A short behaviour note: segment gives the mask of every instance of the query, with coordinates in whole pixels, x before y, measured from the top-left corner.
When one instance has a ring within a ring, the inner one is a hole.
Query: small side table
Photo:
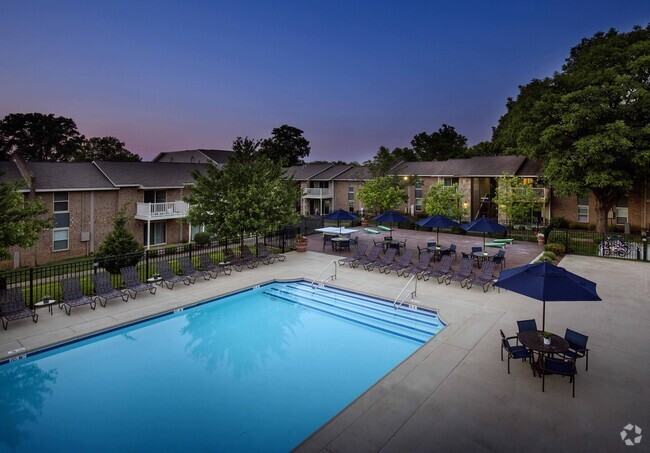
[[[50,315],[53,315],[53,307],[55,303],[56,305],[56,299],[50,299],[46,300],[42,300],[34,304],[34,310],[46,307],[50,310],[49,311]]]
[[[161,286],[163,281],[162,277],[158,276],[156,277],[151,277],[147,279],[147,282],[153,284],[155,284]]]

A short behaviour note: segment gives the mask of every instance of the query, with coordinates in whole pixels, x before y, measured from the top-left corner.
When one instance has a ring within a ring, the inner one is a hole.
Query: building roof
[[[404,162],[395,168],[395,173],[399,175],[437,176],[442,177],[501,177],[506,173],[519,176],[522,169],[525,168],[527,173],[525,176],[537,176],[539,172],[539,165],[535,163],[526,163],[528,159],[522,156],[503,155],[505,156],[478,156],[466,159],[452,159],[445,161],[417,162]],[[535,175],[530,173],[535,171]]]
[[[291,176],[297,181],[313,179],[317,175],[326,170],[334,166],[333,164],[304,164],[306,165],[301,165],[289,167],[285,168],[285,176]]]
[[[350,169],[352,167],[349,165],[332,165],[332,166],[321,172],[311,178],[313,180],[327,181],[331,180],[335,178],[339,175]]]
[[[26,166],[33,176],[33,181],[35,192],[68,191],[95,190],[113,190],[117,189],[111,183],[97,168],[93,163],[87,162],[74,163],[68,162],[27,162]]]
[[[368,167],[362,166],[352,166],[344,172],[340,174],[333,178],[335,180],[346,180],[350,181],[367,180],[372,179],[372,176]]]
[[[25,179],[22,175],[18,167],[15,162],[11,161],[0,161],[0,181],[14,183],[21,180]]]
[[[117,187],[136,187],[145,189],[164,188],[182,188],[195,182],[192,173],[196,170],[204,173],[207,164],[180,163],[174,162],[117,162],[97,161],[93,163],[106,177],[109,181]]]
[[[233,153],[233,151],[212,149],[197,149],[193,150],[184,150],[165,152],[159,153],[151,162],[159,162],[166,158],[170,158],[177,162],[194,163],[185,155],[191,155],[200,154],[204,156],[204,161],[199,160],[197,163],[213,162],[224,165]]]

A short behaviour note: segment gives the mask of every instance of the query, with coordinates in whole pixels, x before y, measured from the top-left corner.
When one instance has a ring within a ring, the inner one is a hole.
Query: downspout
[[[95,251],[94,244],[94,214],[95,204],[94,195],[94,191],[91,191],[90,195],[89,218],[89,233],[90,251],[91,255]]]

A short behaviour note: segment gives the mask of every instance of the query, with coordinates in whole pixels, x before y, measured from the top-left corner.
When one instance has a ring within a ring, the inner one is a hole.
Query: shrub
[[[165,255],[172,255],[176,253],[177,249],[177,247],[173,245],[171,245],[166,247],[165,247],[164,251]]]
[[[557,256],[558,255],[564,255],[566,252],[565,247],[563,244],[557,243],[549,243],[544,246],[544,250],[547,252],[551,252]]]
[[[132,233],[126,227],[127,220],[126,213],[126,204],[117,213],[113,220],[113,228],[100,245],[95,255],[99,264],[112,274],[118,274],[121,268],[135,265],[140,261],[142,249]]]
[[[596,225],[591,223],[587,225],[589,226],[587,227],[589,231],[595,231],[596,227]]]
[[[535,262],[540,263],[544,262],[548,262],[552,263],[553,260],[550,258],[546,256],[542,256]]]
[[[557,257],[557,256],[554,252],[550,251],[545,251],[543,254],[543,256],[550,258],[551,260],[555,260]]]
[[[194,235],[194,242],[198,245],[202,246],[209,245],[211,241],[211,236],[209,233],[205,232],[199,232]]]

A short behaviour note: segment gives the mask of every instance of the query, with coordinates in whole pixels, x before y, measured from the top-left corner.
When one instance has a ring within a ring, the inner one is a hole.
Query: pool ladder
[[[335,280],[337,277],[337,262],[334,260],[327,265],[315,279],[311,282],[311,286],[314,287],[318,281],[317,287],[324,287],[326,282],[331,279],[331,280]],[[321,278],[325,272],[333,265],[334,267],[334,273],[325,277]]]
[[[394,308],[397,309],[410,297],[410,303],[417,303],[417,300],[415,298],[417,294],[417,282],[416,275],[413,275],[403,288],[399,294],[395,299],[393,305]],[[406,295],[401,299],[400,299],[411,283],[415,278],[415,285],[414,290],[410,293]]]

